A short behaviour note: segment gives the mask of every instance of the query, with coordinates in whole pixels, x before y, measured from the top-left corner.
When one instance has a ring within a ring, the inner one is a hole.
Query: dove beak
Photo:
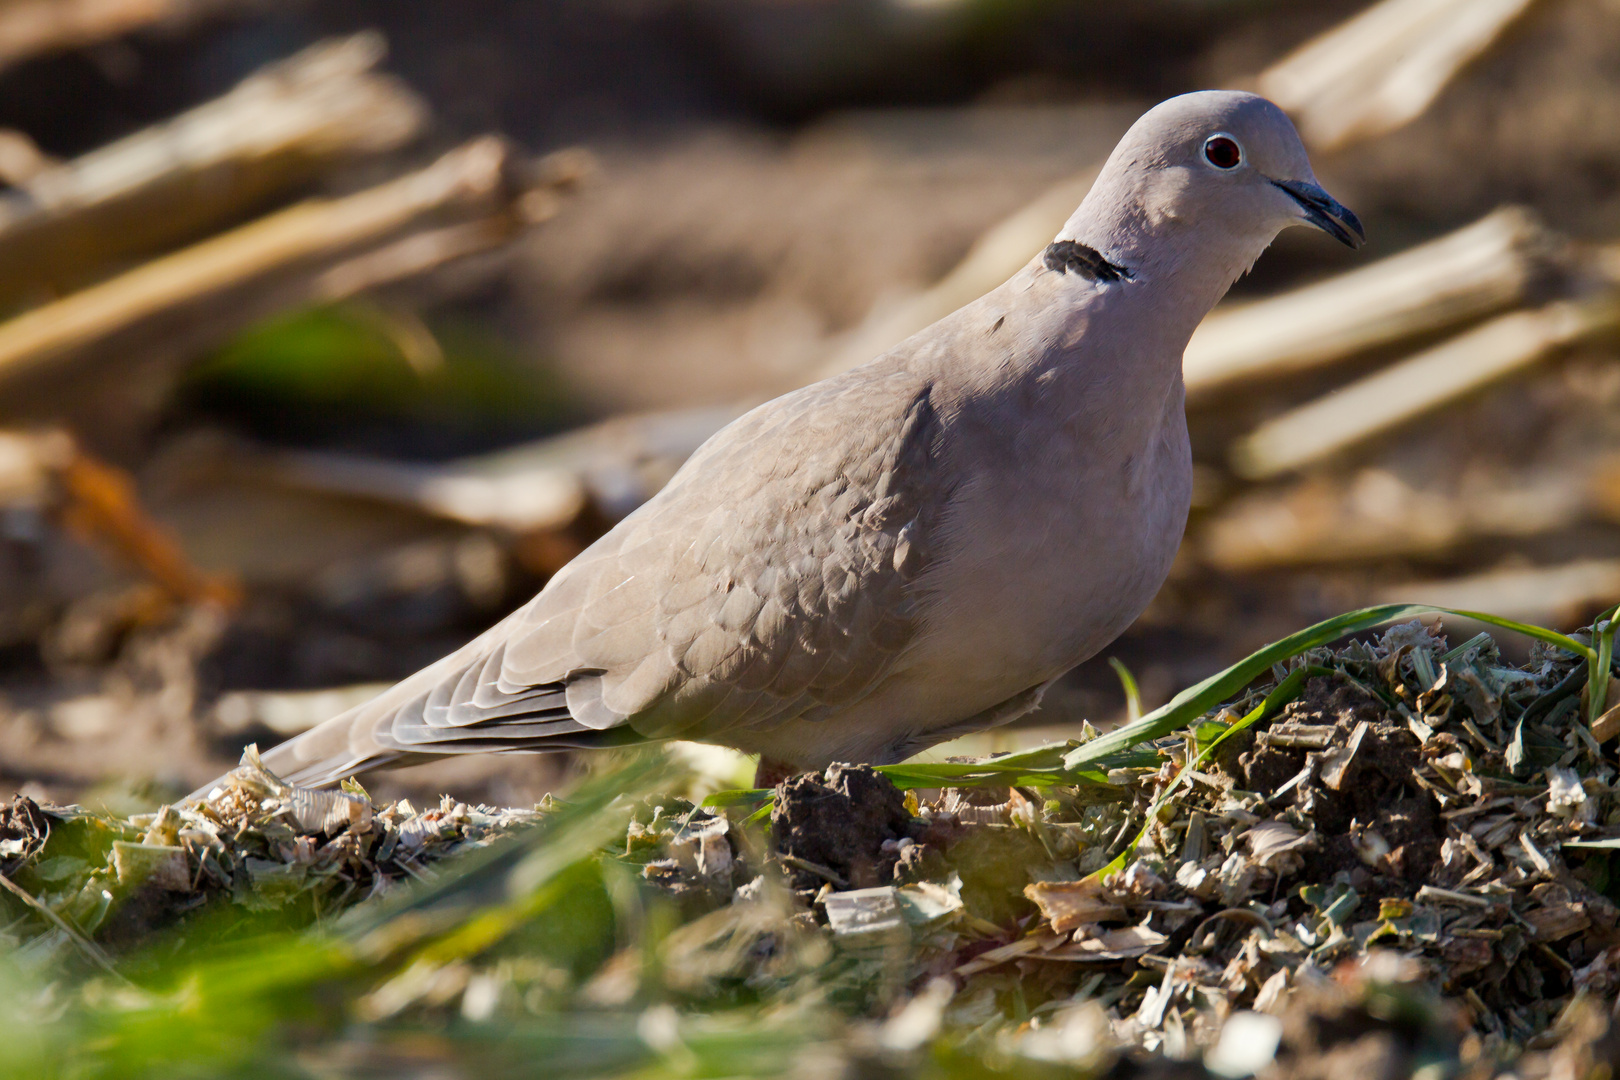
[[[1332,197],[1318,185],[1306,181],[1272,179],[1270,182],[1297,202],[1303,211],[1304,220],[1332,236],[1351,248],[1358,248],[1365,241],[1365,230],[1356,215]]]

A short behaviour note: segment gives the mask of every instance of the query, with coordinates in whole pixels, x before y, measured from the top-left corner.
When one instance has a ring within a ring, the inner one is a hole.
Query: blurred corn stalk
[[[23,308],[0,325],[0,381],[6,391],[0,417],[62,419],[103,446],[123,446],[149,423],[180,367],[257,320],[300,305],[331,302],[423,279],[504,249],[527,228],[550,217],[587,165],[577,153],[526,162],[497,137],[478,138],[416,170],[350,194],[307,199],[215,234],[208,233],[317,179],[340,184],[344,165],[401,149],[421,132],[428,119],[425,105],[401,83],[374,70],[386,52],[380,35],[367,33],[319,43],[250,77],[218,99],[72,161],[22,169],[13,189],[0,194],[0,303]]]
[[[1329,33],[1319,36],[1265,71],[1257,80],[1257,89],[1290,112],[1311,147],[1329,152],[1396,129],[1421,116],[1461,70],[1491,47],[1507,29],[1533,6],[1537,0],[1383,0]]]
[[[260,70],[217,99],[70,161],[50,161],[20,132],[0,135],[0,270],[0,409],[0,482],[0,507],[24,562],[48,557],[57,529],[77,536],[126,572],[133,569],[164,601],[234,603],[237,586],[191,564],[173,532],[156,524],[140,504],[133,479],[95,452],[127,458],[156,420],[184,368],[259,320],[301,307],[387,294],[400,288],[473,287],[500,270],[516,239],[556,213],[589,164],[576,152],[529,161],[498,137],[476,138],[425,163],[388,165],[430,122],[426,105],[399,80],[376,71],[387,50],[381,35],[370,32],[322,42]],[[225,5],[147,2],[53,3],[0,3],[0,62],[23,53],[24,23],[45,37],[39,21],[56,16],[59,43],[82,43],[93,31],[111,34]],[[403,307],[387,324],[411,356],[430,366],[439,347],[425,327]],[[53,589],[37,574],[28,594]],[[370,186],[356,186],[361,162]],[[339,192],[308,197],[309,188]]]
[[[14,306],[59,294],[103,275],[119,261],[159,251],[190,239],[348,161],[396,150],[418,136],[428,119],[425,104],[398,80],[374,72],[387,50],[380,34],[364,33],[324,42],[258,72],[220,98],[68,162],[29,161],[24,135],[9,133],[11,190],[0,193],[0,304]]]
[[[127,361],[128,340],[151,327],[166,353],[191,356],[261,317],[302,304],[334,301],[414,277],[503,244],[557,211],[555,194],[578,177],[574,163],[560,157],[535,177],[498,138],[484,137],[468,143],[418,171],[342,198],[307,200],[141,266],[0,323],[0,382],[73,361],[88,361],[115,351]],[[173,323],[183,317],[187,327],[177,334]]]
[[[1558,288],[1571,267],[1570,245],[1522,208],[1506,207],[1459,231],[1317,284],[1257,302],[1223,304],[1196,330],[1183,359],[1188,394],[1194,401],[1249,379],[1286,378],[1341,361],[1360,352],[1393,345],[1518,306],[1537,293]]]

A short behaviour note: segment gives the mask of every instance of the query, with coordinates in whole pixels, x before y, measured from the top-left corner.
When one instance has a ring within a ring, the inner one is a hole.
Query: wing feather
[[[929,545],[950,496],[935,465],[944,435],[926,382],[898,364],[828,380],[755,409],[706,443],[661,492],[557,574],[534,600],[469,645],[362,706],[270,751],[265,762],[294,779],[327,783],[366,769],[426,756],[475,752],[539,752],[644,738],[718,736],[735,727],[820,718],[871,690],[918,633],[920,599],[913,584],[935,556]]]

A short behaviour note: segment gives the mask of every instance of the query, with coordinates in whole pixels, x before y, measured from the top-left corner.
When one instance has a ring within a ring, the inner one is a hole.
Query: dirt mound
[[[778,786],[771,821],[774,847],[789,870],[793,890],[814,893],[826,882],[842,888],[865,888],[892,883],[902,854],[900,841],[914,839],[912,817],[902,793],[887,779],[870,766],[832,765],[824,775],[804,774],[788,779]]]

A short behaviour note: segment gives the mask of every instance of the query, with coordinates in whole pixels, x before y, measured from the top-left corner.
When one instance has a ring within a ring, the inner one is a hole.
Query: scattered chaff
[[[71,807],[40,807],[20,797],[11,817],[44,837],[31,844],[7,840],[25,856],[2,864],[4,886],[61,931],[68,942],[107,970],[113,970],[103,947],[124,948],[205,908],[226,904],[244,913],[302,912],[319,917],[332,916],[353,901],[385,892],[394,883],[423,876],[428,866],[462,852],[473,850],[536,820],[535,812],[464,806],[446,798],[438,807],[420,813],[405,802],[377,808],[361,792],[298,790],[265,769],[251,747],[241,764],[202,804],[162,807],[158,812],[121,820]]]
[[[1469,996],[1481,1034],[1539,1032],[1573,1005],[1576,973],[1606,956],[1604,943],[1620,922],[1607,860],[1620,845],[1609,794],[1617,776],[1582,726],[1589,650],[1606,635],[1546,636],[1523,669],[1505,663],[1485,634],[1453,647],[1418,623],[1389,628],[1375,644],[1293,649],[1274,685],[1252,688],[1193,730],[1155,743],[1162,767],[1125,774],[1110,802],[1075,787],[1050,786],[1039,804],[1011,789],[949,790],[919,807],[905,843],[911,864],[960,879],[963,905],[941,961],[913,942],[911,971],[949,967],[971,995],[978,979],[1006,978],[1009,968],[1061,995],[1076,975],[1057,977],[1051,964],[1104,971],[1088,992],[1116,1010],[1115,1034],[1150,1050],[1189,1037],[1207,1047],[1233,1009],[1280,1010],[1346,959],[1375,964],[1381,947],[1424,959],[1393,981]],[[893,950],[908,940],[891,885],[852,891],[823,884],[801,892],[825,913],[833,934]],[[1012,886],[1036,905],[1035,919],[1008,905]],[[970,782],[989,778],[975,762],[949,766]],[[1163,986],[1134,977],[1144,965],[1167,973]],[[1141,825],[1135,839],[1110,863],[1120,836]],[[927,767],[897,767],[900,780],[914,783]],[[1060,747],[1020,756],[1041,764]]]

